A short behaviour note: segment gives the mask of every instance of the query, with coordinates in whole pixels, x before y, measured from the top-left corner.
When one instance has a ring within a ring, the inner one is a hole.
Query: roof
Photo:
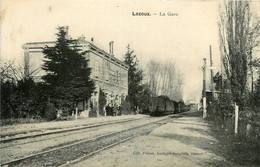
[[[90,42],[86,40],[82,40],[83,39],[79,40],[73,40],[76,41],[78,47],[83,47],[88,46],[88,47],[91,51],[95,51],[107,57],[111,60],[116,62],[122,65],[126,68],[129,69],[129,66],[123,62],[116,58],[114,56],[99,48],[97,46]],[[46,42],[33,42],[27,43],[23,45],[22,46],[23,49],[42,49],[47,46],[51,47],[55,47],[53,46],[57,43],[54,41],[48,41]]]

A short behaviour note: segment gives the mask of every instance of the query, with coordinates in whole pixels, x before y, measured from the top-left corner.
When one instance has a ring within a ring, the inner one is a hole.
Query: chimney
[[[111,41],[111,46],[112,54],[113,56],[113,45],[114,41]]]
[[[110,41],[112,42],[109,42],[109,51],[112,56],[113,54],[113,45],[114,41]]]

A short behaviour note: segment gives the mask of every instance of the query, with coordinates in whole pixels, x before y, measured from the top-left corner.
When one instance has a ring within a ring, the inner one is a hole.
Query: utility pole
[[[213,69],[213,64],[212,57],[211,44],[210,47],[210,60],[211,74],[211,87],[212,95],[212,99],[214,99],[214,88],[213,75],[213,71],[212,67]]]
[[[203,69],[203,118],[206,118],[206,111],[207,113],[206,108],[206,58],[203,58],[204,62]]]
[[[224,66],[223,68],[222,54],[220,52],[220,59],[221,73],[221,90],[224,91],[224,79],[223,81],[224,77],[224,69],[223,71]]]

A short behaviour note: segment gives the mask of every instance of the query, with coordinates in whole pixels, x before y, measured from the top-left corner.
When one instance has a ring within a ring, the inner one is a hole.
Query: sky
[[[55,34],[58,26],[69,26],[69,35],[73,38],[77,38],[82,35],[89,41],[93,37],[95,45],[108,52],[109,50],[109,42],[114,40],[114,53],[117,58],[121,60],[127,49],[128,43],[139,59],[143,68],[149,60],[166,61],[170,61],[175,63],[178,70],[183,76],[183,95],[185,100],[199,101],[202,89],[202,72],[201,67],[205,56],[209,61],[209,45],[212,45],[213,63],[218,69],[220,61],[218,39],[218,26],[217,28],[218,17],[219,1],[159,1],[132,1],[128,0],[122,1],[57,0],[3,0],[1,3],[1,60],[14,60],[18,62],[22,62],[23,54],[22,45],[28,42],[55,41],[56,37]],[[133,16],[132,12],[149,12],[152,16]],[[260,9],[260,3],[255,3],[255,9]],[[173,16],[167,16],[167,12],[175,15]],[[166,16],[160,16],[160,12],[165,14]],[[207,74],[211,73],[208,70]]]

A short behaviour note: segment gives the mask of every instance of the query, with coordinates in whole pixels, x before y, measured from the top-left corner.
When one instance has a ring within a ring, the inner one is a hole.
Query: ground
[[[3,135],[15,133],[20,133],[28,131],[35,131],[37,130],[42,131],[51,130],[55,128],[67,128],[80,126],[85,125],[100,123],[109,121],[113,121],[127,119],[138,119],[148,117],[150,116],[144,115],[122,115],[124,116],[112,117],[113,116],[105,117],[85,118],[80,118],[76,120],[66,121],[59,121],[45,122],[35,123],[25,124],[21,124],[11,125],[1,126],[0,134]]]
[[[74,165],[75,167],[88,166],[103,166],[105,167],[110,166],[138,167],[155,166],[153,167],[183,166],[187,167],[192,166],[233,166],[234,164],[228,161],[220,154],[215,153],[215,147],[218,147],[219,141],[209,133],[210,128],[208,123],[200,117],[187,115],[181,118],[176,119],[155,129],[147,135],[138,137],[116,146],[101,152],[94,156],[86,160]]]
[[[222,121],[213,121],[202,119],[201,113],[195,111],[191,111],[186,113],[181,113],[182,117],[172,117],[170,122],[161,125],[157,128],[152,130],[149,134],[137,137],[100,152],[95,155],[76,164],[70,165],[76,167],[90,167],[94,166],[107,167],[109,166],[118,167],[124,166],[129,167],[135,166],[139,167],[154,166],[166,167],[171,166],[184,166],[186,167],[193,166],[259,166],[260,162],[260,144],[259,135],[260,127],[240,120],[239,125],[238,135],[234,135],[233,118]],[[123,119],[139,119],[144,118],[149,120],[158,118],[153,118],[147,115],[127,115],[129,116],[91,118],[68,121],[62,121],[41,123],[1,126],[1,135],[29,131],[38,131],[32,133],[36,133],[47,132],[56,128],[64,128],[75,127],[89,124],[93,124]],[[86,136],[91,137],[86,133],[79,135],[82,137]],[[15,135],[18,137],[27,133]],[[117,123],[116,127],[119,128]]]

